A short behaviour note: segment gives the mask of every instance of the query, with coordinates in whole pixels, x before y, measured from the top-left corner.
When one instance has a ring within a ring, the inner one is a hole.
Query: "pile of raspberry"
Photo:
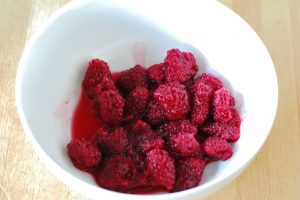
[[[121,72],[117,78],[113,79],[108,65],[105,61],[97,59],[90,61],[82,84],[83,91],[93,108],[94,114],[102,125],[91,140],[77,139],[72,139],[67,146],[68,154],[75,166],[83,170],[93,170],[96,174],[96,180],[98,185],[104,188],[121,192],[131,192],[143,189],[163,188],[170,192],[181,191],[198,186],[205,168],[208,163],[219,160],[226,160],[232,156],[232,150],[231,143],[236,142],[240,136],[240,128],[241,120],[238,113],[234,108],[235,100],[228,89],[224,87],[222,81],[212,74],[204,73],[196,77],[199,68],[192,53],[181,51],[177,49],[170,49],[167,53],[163,63],[153,65],[147,68],[137,65],[130,69]]]

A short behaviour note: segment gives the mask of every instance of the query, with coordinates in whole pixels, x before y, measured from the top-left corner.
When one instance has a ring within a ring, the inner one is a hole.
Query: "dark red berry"
[[[227,122],[227,121],[231,120],[233,114],[232,113],[232,109],[235,103],[235,101],[233,97],[230,94],[229,90],[225,88],[222,88],[214,92],[213,99],[213,117],[215,121]]]
[[[148,107],[147,117],[149,121],[152,125],[156,125],[160,124],[166,120],[165,112],[164,111],[161,107],[161,106],[156,103],[155,101],[151,101]]]
[[[101,187],[116,191],[124,192],[128,192],[141,186],[139,184],[139,179],[141,179],[141,175],[137,170],[134,164],[130,158],[121,156],[113,156],[115,157],[105,159],[103,164],[98,173],[97,180],[97,182]]]
[[[234,142],[238,140],[240,136],[240,128],[241,120],[236,110],[232,110],[232,119],[227,122],[211,122],[205,125],[201,128],[201,130],[211,135],[219,137],[226,140],[230,142]]]
[[[184,86],[177,82],[173,82],[171,83],[163,84],[159,85],[157,89],[154,91],[153,95],[156,102],[164,111],[168,120],[175,120],[184,118],[188,113],[190,109],[189,98],[188,92],[186,90]]]
[[[167,141],[169,149],[168,147],[168,149],[171,154],[177,157],[182,157],[187,158],[193,156],[202,154],[201,153],[201,149],[200,145],[193,134],[183,132],[179,132],[179,133],[171,135],[168,141]]]
[[[103,92],[99,94],[97,99],[99,103],[99,115],[101,120],[106,123],[112,125],[119,124],[122,120],[123,117],[124,101],[123,97],[116,91],[112,90],[108,90]]]
[[[198,125],[199,126],[203,125],[203,124],[208,117],[209,115],[211,101],[212,95],[212,91],[210,87],[209,86],[202,83],[198,83],[197,86],[195,86],[193,85],[195,90],[192,96],[192,111],[191,115],[192,121]]]
[[[136,87],[135,89],[130,92],[125,101],[125,113],[128,114],[132,114],[145,113],[146,109],[148,105],[149,99],[150,94],[147,88],[143,87]]]
[[[167,82],[172,82],[177,81],[181,83],[184,83],[193,78],[196,74],[198,70],[199,69],[195,59],[192,53],[188,52],[182,52],[178,49],[172,49],[168,51],[167,50],[167,55],[165,59],[165,77]]]
[[[198,186],[201,180],[205,166],[205,162],[199,158],[187,158],[189,159],[180,160],[176,165],[176,176],[175,185],[173,191],[180,191],[192,188]]]
[[[148,68],[148,78],[150,82],[157,83],[161,83],[163,82],[165,78],[164,75],[164,63],[159,63],[161,64],[155,64]]]
[[[95,89],[98,84],[101,83],[104,78],[111,78],[111,72],[110,72],[108,64],[104,61],[99,59],[94,59],[89,62],[89,63],[84,79],[82,83],[82,87],[85,93],[89,99],[94,99],[96,96]]]
[[[94,143],[91,142],[83,139],[73,139],[67,146],[68,155],[69,155],[73,162],[83,168],[88,168],[93,167],[99,164],[102,158],[102,156],[101,152]]]
[[[166,138],[170,138],[171,135],[174,135],[180,133],[192,134],[194,137],[197,133],[197,126],[190,121],[186,119],[184,120],[182,120],[171,122],[166,123],[161,126],[160,125],[159,132],[162,136]]]
[[[222,88],[223,86],[223,85],[222,81],[215,76],[209,73],[204,73],[202,74],[194,80],[194,85],[196,86],[200,83],[205,84],[211,87],[212,90],[215,91]]]
[[[109,133],[100,129],[97,132],[96,137],[97,145],[98,143],[101,147],[102,151],[106,152],[108,154],[120,154],[124,152],[129,143],[128,140],[126,133],[126,131],[124,128],[120,127]]]
[[[126,94],[127,94],[134,89],[139,86],[142,87],[147,87],[148,82],[147,79],[147,71],[140,65],[136,65],[136,66],[128,70],[122,72],[117,80],[117,84],[118,88]]]
[[[146,161],[148,170],[156,182],[160,185],[164,187],[168,190],[172,190],[175,180],[175,170],[174,161],[169,155],[167,151],[160,149],[154,149],[147,153]]]
[[[231,157],[232,155],[232,149],[229,143],[225,140],[221,138],[217,137],[209,137],[205,140],[204,145],[204,150],[206,154],[207,155],[211,158],[217,160],[225,160]]]

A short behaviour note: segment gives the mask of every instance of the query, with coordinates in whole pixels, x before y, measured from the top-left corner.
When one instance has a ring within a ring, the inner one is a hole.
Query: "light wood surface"
[[[279,84],[279,104],[277,117],[271,133],[266,143],[256,158],[246,170],[236,179],[224,188],[206,199],[211,200],[222,200],[226,199],[237,200],[256,199],[279,200],[283,199],[300,200],[300,92],[300,0],[220,0],[226,5],[231,8],[247,21],[256,31],[263,40],[273,59],[276,68]],[[70,0],[0,0],[0,199],[35,199],[77,199],[86,199],[73,191],[56,178],[39,159],[25,135],[19,121],[15,106],[15,97],[14,92],[16,72],[20,57],[26,43],[32,34],[52,13]]]

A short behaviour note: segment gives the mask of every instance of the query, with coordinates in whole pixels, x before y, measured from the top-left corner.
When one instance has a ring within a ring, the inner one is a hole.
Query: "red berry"
[[[147,87],[147,71],[140,65],[136,65],[135,67],[131,68],[128,70],[122,72],[117,80],[117,85],[121,91],[122,91],[126,94],[127,94],[134,89],[139,86],[142,87]]]
[[[111,78],[111,73],[107,64],[107,63],[102,60],[96,59],[94,59],[90,61],[83,81],[82,84],[83,89],[85,93],[89,99],[94,99],[96,96],[95,89],[98,84],[105,78]]]
[[[148,73],[148,77],[149,81],[150,81],[154,83],[161,83],[163,82],[165,77],[164,76],[164,63],[159,63],[161,64],[155,64],[151,66],[147,69]]]
[[[139,184],[139,179],[142,177],[140,173],[139,174],[134,164],[130,158],[119,156],[113,156],[115,157],[105,159],[104,163],[103,164],[98,173],[97,182],[101,187],[116,191],[124,192],[128,192],[141,186]]]
[[[231,157],[232,155],[232,149],[229,143],[225,140],[221,138],[215,137],[209,137],[205,140],[204,145],[204,150],[205,152],[210,158],[218,160],[225,160]]]
[[[171,122],[166,123],[159,128],[159,133],[163,136],[167,138],[170,138],[171,135],[174,135],[180,133],[192,134],[194,137],[197,133],[197,126],[188,120],[187,119],[183,119],[185,120],[182,120]]]
[[[119,124],[122,120],[123,116],[124,100],[122,96],[116,91],[110,90],[100,93],[98,96],[99,107],[99,111],[100,119],[104,122],[111,125]]]
[[[112,90],[117,91],[117,89],[112,79],[108,77],[104,77],[100,83],[98,85],[97,83],[96,89],[96,93],[99,94],[103,92],[108,90]]]
[[[201,180],[205,166],[205,162],[199,158],[187,158],[189,159],[180,160],[176,165],[176,178],[175,185],[173,191],[180,191],[192,188],[198,186]]]
[[[166,120],[166,117],[164,112],[160,106],[154,101],[151,101],[148,108],[147,117],[149,121],[152,125],[157,125],[161,123]]]
[[[209,86],[202,83],[198,83],[194,88],[196,88],[196,89],[192,96],[192,112],[191,117],[193,122],[197,124],[199,126],[203,125],[203,124],[208,117],[209,115],[211,99],[212,95],[212,91],[210,87]]]
[[[167,151],[159,149],[154,149],[147,153],[146,161],[148,170],[156,182],[160,185],[164,187],[168,190],[172,190],[175,180],[175,170],[174,161],[169,155]]]
[[[184,86],[177,82],[173,82],[173,83],[162,84],[158,86],[158,88],[154,91],[153,95],[156,102],[163,109],[165,113],[167,118],[170,120],[175,120],[184,118],[188,113],[190,109],[189,100],[189,96]]]
[[[164,141],[159,135],[152,131],[151,126],[146,123],[140,120],[138,120],[134,122],[132,128],[130,129],[132,133],[131,134],[131,140],[133,144],[133,145],[138,151],[142,153],[146,153],[153,149],[160,149],[164,147]]]
[[[182,52],[178,49],[172,49],[167,52],[167,55],[165,59],[165,77],[167,82],[170,82],[177,81],[181,83],[184,83],[193,78],[196,74],[198,70],[199,69],[195,59],[192,53],[188,52]]]
[[[78,164],[80,167],[85,168],[93,167],[99,164],[101,160],[102,156],[101,152],[97,147],[96,145],[89,141],[82,139],[73,139],[67,146],[67,148],[68,154],[74,163],[74,164]]]
[[[182,157],[187,158],[192,156],[199,155],[201,154],[201,150],[200,145],[193,134],[183,132],[179,132],[179,133],[171,135],[168,141],[169,151],[171,154],[177,157]]]
[[[128,114],[133,114],[144,113],[148,105],[149,99],[150,94],[147,88],[141,87],[136,87],[135,89],[130,92],[125,101],[125,113]]]
[[[213,117],[215,121],[227,122],[228,121],[232,118],[232,109],[235,103],[235,101],[233,97],[230,94],[229,90],[225,88],[222,88],[214,92],[213,99]]]
[[[222,81],[215,76],[209,73],[204,73],[202,74],[198,77],[198,78],[194,80],[194,84],[195,86],[199,84],[200,83],[206,84],[206,85],[210,86],[213,91],[215,91],[222,88],[223,86],[223,85]]]
[[[101,129],[97,131],[96,138],[97,143],[101,146],[103,152],[104,151],[108,153],[106,154],[120,154],[124,152],[129,143],[126,134],[126,130],[123,128],[121,127],[114,130],[114,131],[109,133]]]
[[[234,142],[238,140],[240,136],[240,128],[241,120],[237,111],[233,110],[232,111],[233,116],[232,119],[230,121],[223,123],[225,122],[212,122],[205,125],[201,128],[201,130],[209,134],[214,136],[219,137],[226,140],[230,142]]]

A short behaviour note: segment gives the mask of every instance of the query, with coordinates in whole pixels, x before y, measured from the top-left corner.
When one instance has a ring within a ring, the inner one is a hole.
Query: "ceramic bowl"
[[[17,77],[16,90],[17,106],[21,121],[25,131],[40,157],[58,178],[77,191],[90,199],[147,199],[152,200],[173,199],[199,199],[212,193],[236,177],[252,160],[264,143],[271,129],[277,108],[277,79],[271,58],[262,42],[248,24],[232,11],[216,1],[143,1],[135,0],[121,1],[75,0],[65,6],[53,15],[32,38],[26,47],[21,60]],[[111,191],[98,187],[91,176],[74,168],[66,153],[66,146],[70,139],[70,127],[72,115],[80,94],[82,80],[88,61],[93,58],[98,57],[109,62],[112,71],[120,71],[129,68],[138,63],[146,66],[163,61],[166,51],[172,48],[177,48],[194,53],[202,72],[212,72],[217,74],[231,90],[238,102],[236,106],[243,119],[240,139],[233,147],[234,154],[230,159],[224,162],[215,162],[207,167],[200,185],[189,190],[173,193],[162,193],[142,195],[125,194]]]

